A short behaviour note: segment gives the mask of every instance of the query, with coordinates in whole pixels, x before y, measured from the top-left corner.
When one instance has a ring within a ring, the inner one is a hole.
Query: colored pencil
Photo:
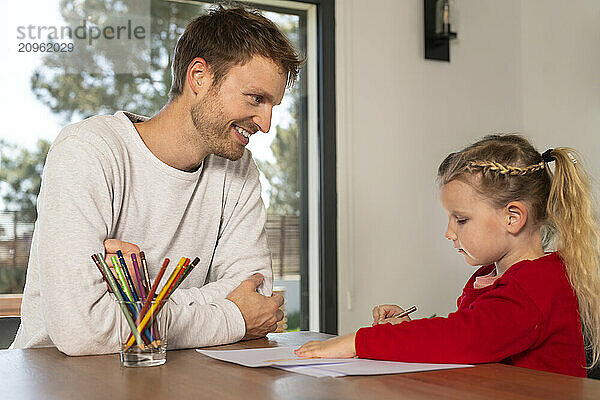
[[[185,261],[180,271],[171,285],[167,290],[167,294],[165,296],[163,302],[159,303],[150,320],[147,325],[153,324],[155,331],[158,331],[158,327],[156,325],[155,319],[158,314],[162,309],[168,300],[170,296],[176,288],[181,282],[185,274],[189,269],[188,265],[190,262],[189,258],[185,258]],[[192,269],[194,266],[191,266]]]
[[[122,266],[124,275],[127,280],[127,282],[130,286],[131,292],[133,296],[134,301],[139,301],[139,297],[135,289],[135,284],[134,286],[133,280],[129,271],[121,250],[117,250],[117,252],[116,253]]]
[[[168,299],[173,288],[173,287],[178,280],[186,269],[190,261],[186,257],[181,269],[175,278],[173,282],[167,290],[167,293],[164,298],[163,302],[159,303],[159,304],[147,325],[153,324],[155,332],[159,329],[156,325],[155,318],[158,314]]]
[[[109,284],[109,280],[101,265],[99,261],[98,261],[94,258],[95,254],[91,256],[95,264],[100,271],[105,282],[109,293],[113,293],[113,291],[111,285]]]
[[[169,298],[171,294],[172,294],[187,277],[199,262],[200,260],[197,256],[189,265],[176,283],[171,291],[168,295]]]
[[[199,262],[200,260],[197,256],[193,262],[188,265],[189,259],[185,262],[183,267],[175,281],[175,282],[168,291],[167,295],[165,297],[164,301],[159,304],[154,314],[151,319],[152,323],[154,320],[156,315],[160,312],[167,302],[171,295],[180,285]]]
[[[147,311],[150,306],[156,291],[165,272],[170,261],[168,257],[163,262],[162,266],[149,292],[145,302],[136,320],[136,324],[138,327],[144,315]],[[130,339],[134,336],[130,335]]]
[[[133,302],[135,301],[123,272],[121,267],[115,256],[111,256],[111,261],[119,279],[123,290],[126,294],[127,300]]]
[[[150,306],[155,294],[157,289],[170,261],[167,257],[165,259],[162,266],[156,278],[154,283],[151,288],[143,307],[138,318],[137,324],[139,325],[139,323]]]
[[[168,299],[168,298],[174,289],[175,285],[180,281],[180,279],[186,271],[191,260],[187,258],[186,258],[183,265],[181,269],[175,278],[171,285],[167,290],[165,300]]]
[[[162,309],[170,296],[179,286],[191,272],[199,262],[201,260],[197,257],[185,268],[185,272],[181,273],[181,270],[178,276],[179,278],[175,280],[175,283],[171,285],[171,287],[166,296],[164,300],[158,306],[151,317],[151,322],[153,322],[155,317]],[[190,259],[186,259],[184,266],[188,264],[189,260]],[[127,342],[131,342],[132,337],[131,335]],[[139,319],[135,322],[140,326]],[[141,314],[147,310],[143,310]]]
[[[183,263],[185,263],[186,258],[182,258],[176,267],[171,274],[165,285],[163,287],[157,297],[155,301],[151,301],[151,305],[141,321],[138,325],[138,332],[142,332],[146,327],[151,317],[155,314],[157,306],[156,304],[161,302],[165,296],[168,290],[171,286],[182,267]],[[127,344],[129,346],[133,345],[133,337],[131,337]],[[151,299],[148,297],[147,302]],[[142,315],[142,313],[139,314]]]
[[[144,251],[140,251],[139,255],[142,268],[141,270],[143,277],[144,281],[144,285],[147,293],[149,292],[151,288],[149,272],[148,273],[147,263]]]
[[[94,255],[93,254],[92,258],[94,262],[98,265],[105,271],[105,275],[108,279],[108,284],[113,288],[113,292],[115,295],[124,314],[128,324],[132,332],[135,336],[135,340],[140,348],[143,348],[144,345],[142,337],[139,333],[136,328],[135,323],[126,306],[122,295],[118,289],[117,283],[105,262],[102,256]]]
[[[139,313],[135,303],[133,303],[128,299],[127,294],[123,291],[122,287],[117,278],[113,274],[110,268],[109,269],[104,260],[101,255],[96,257],[98,258],[98,263],[101,259],[104,265],[106,265],[106,269],[110,277],[114,282],[114,287],[116,287],[118,292],[130,311],[130,315],[132,319],[137,319]],[[149,345],[155,340],[147,330],[142,337],[143,341],[148,345]],[[119,301],[119,297],[115,295]]]
[[[412,306],[403,312],[399,314],[393,316],[392,318],[403,318],[407,316],[413,312],[417,310],[417,307],[413,305],[414,306]]]
[[[136,255],[132,252],[131,257],[132,261],[135,275],[136,275],[136,281],[139,292],[139,296],[142,302],[144,302],[146,298],[145,290],[143,286],[141,277],[140,276],[140,271]]]

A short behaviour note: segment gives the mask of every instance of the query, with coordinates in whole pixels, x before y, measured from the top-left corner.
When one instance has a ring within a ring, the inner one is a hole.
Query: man
[[[246,146],[251,135],[270,130],[272,108],[281,102],[286,86],[295,80],[301,61],[287,40],[271,21],[256,13],[237,8],[219,8],[189,23],[176,47],[172,64],[173,80],[169,103],[156,115],[150,119],[123,112],[108,116],[97,116],[66,127],[56,139],[47,157],[38,204],[38,212],[22,306],[22,322],[13,346],[17,348],[52,346],[69,355],[112,353],[118,349],[116,320],[119,311],[89,256],[101,251],[104,243],[107,257],[120,248],[126,253],[138,252],[137,243],[145,252],[152,278],[156,276],[163,258],[199,257],[201,261],[170,299],[171,323],[169,329],[169,347],[183,348],[213,345],[262,336],[274,329],[283,314],[278,309],[283,301],[281,296],[272,296],[272,271],[264,227],[266,215],[260,196],[259,173]]]

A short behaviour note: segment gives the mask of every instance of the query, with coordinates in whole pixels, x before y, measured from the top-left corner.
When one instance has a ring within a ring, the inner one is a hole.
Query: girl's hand
[[[385,323],[397,324],[405,321],[409,321],[410,319],[408,316],[403,318],[394,318],[395,314],[396,315],[400,314],[405,311],[400,307],[396,305],[379,305],[374,307],[372,312],[373,316],[373,321],[372,325],[374,326],[378,324]]]
[[[341,336],[324,341],[310,341],[294,351],[296,355],[302,357],[325,358],[351,358],[356,356],[355,343],[355,333],[343,336]]]

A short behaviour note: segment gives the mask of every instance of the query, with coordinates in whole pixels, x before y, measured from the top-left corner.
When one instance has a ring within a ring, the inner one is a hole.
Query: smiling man
[[[246,146],[251,136],[270,129],[272,108],[281,102],[286,86],[295,81],[301,61],[289,42],[273,23],[256,12],[219,6],[208,14],[197,18],[189,24],[177,44],[172,63],[173,81],[169,103],[151,119],[124,112],[91,118],[63,129],[48,154],[38,201],[38,214],[22,305],[22,323],[14,343],[15,348],[54,346],[68,355],[110,353],[118,350],[117,325],[118,307],[89,256],[106,248],[107,256],[121,248],[127,253],[136,251],[135,243],[145,251],[152,280],[156,276],[163,258],[199,257],[201,261],[170,299],[169,348],[183,348],[213,345],[262,336],[274,330],[282,315],[279,307],[284,300],[279,295],[271,296],[272,284],[271,262],[265,231],[266,212],[262,202],[258,171]]]

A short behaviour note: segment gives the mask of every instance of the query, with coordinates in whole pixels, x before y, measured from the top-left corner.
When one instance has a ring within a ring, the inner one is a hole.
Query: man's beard
[[[244,147],[231,138],[231,125],[222,121],[226,121],[223,110],[223,106],[217,94],[209,93],[204,99],[201,104],[197,103],[192,106],[190,110],[191,118],[198,135],[197,141],[202,141],[208,148],[210,153],[235,161],[241,158],[244,153]]]

